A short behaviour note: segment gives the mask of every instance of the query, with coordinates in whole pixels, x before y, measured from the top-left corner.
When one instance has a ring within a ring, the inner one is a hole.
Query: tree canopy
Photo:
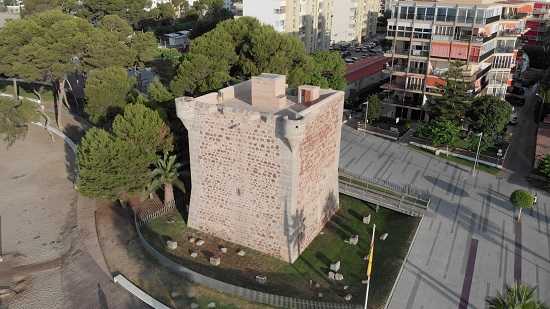
[[[151,58],[152,50],[157,48],[156,42],[149,33],[134,35],[127,38],[122,34],[129,30],[120,20],[114,17],[104,18],[102,26],[95,27],[85,19],[69,15],[57,10],[52,10],[35,14],[23,19],[8,22],[0,31],[0,73],[12,77],[18,77],[29,80],[51,82],[56,90],[57,104],[65,99],[65,82],[69,74],[79,72],[87,72],[93,69],[115,66],[121,66],[126,67],[141,63]]]
[[[326,53],[310,56],[306,53],[303,44],[295,37],[289,34],[278,33],[270,26],[263,25],[254,18],[243,17],[238,19],[221,22],[215,29],[193,40],[189,53],[185,54],[181,62],[176,76],[171,85],[172,92],[177,95],[187,94],[196,95],[219,89],[230,83],[248,79],[252,76],[266,72],[287,75],[287,80],[292,88],[302,84],[310,84],[326,86],[336,89],[344,89],[343,74],[345,66],[340,57]]]
[[[516,190],[511,194],[510,199],[510,200],[512,204],[515,208],[519,209],[518,217],[518,221],[522,220],[521,219],[522,211],[524,209],[528,209],[533,207],[535,202],[534,197],[530,192],[523,190]]]
[[[154,102],[155,103],[162,103],[170,101],[174,99],[174,97],[170,91],[162,84],[158,78],[155,78],[150,84],[147,90],[150,101]]]
[[[437,146],[445,145],[448,146],[453,146],[457,141],[459,137],[460,129],[454,122],[447,120],[438,120],[430,125],[432,141]]]
[[[512,108],[510,104],[504,100],[494,96],[479,96],[474,99],[471,106],[467,111],[466,116],[471,129],[476,132],[482,132],[488,136],[494,136],[503,131],[508,123],[512,112]]]
[[[27,18],[8,22],[4,28],[0,29],[0,72],[8,76],[15,76],[31,80],[51,81],[64,78],[69,73],[80,71],[86,72],[92,69],[116,65],[127,67],[150,57],[142,54],[150,54],[150,49],[154,46],[150,40],[144,45],[143,40],[137,39],[140,43],[135,43],[136,39],[123,39],[122,33],[129,29],[112,16],[103,21],[111,26],[95,27],[84,19],[65,14],[54,10],[33,15]],[[134,53],[130,53],[130,47],[135,49]]]
[[[131,24],[135,25],[137,23],[146,15],[146,11],[144,9],[150,5],[150,0],[82,0],[81,7],[79,13],[79,15],[83,16],[93,22],[100,20],[104,15],[117,15],[126,20]]]
[[[367,116],[369,121],[376,121],[380,116],[382,110],[382,106],[380,98],[376,95],[372,95],[368,97],[368,112],[367,110],[368,115]]]
[[[35,104],[26,100],[17,101],[11,98],[0,97],[0,135],[8,147],[12,146],[17,140],[25,137],[28,131],[28,126],[29,122],[37,120],[40,117]]]
[[[116,115],[121,113],[128,101],[128,96],[132,90],[135,84],[135,79],[128,76],[127,70],[121,67],[108,67],[108,68],[92,70],[89,74],[86,83],[85,91],[86,99],[85,111],[88,115],[90,120],[97,125],[109,125]]]
[[[148,108],[142,104],[131,104],[124,107],[124,114],[116,117],[112,125],[112,131],[115,136],[129,142],[139,145],[142,150],[149,155],[152,161],[156,158],[156,153],[170,152],[173,149],[172,138],[169,127],[164,122],[158,113]]]
[[[25,15],[29,15],[53,9],[61,9],[62,11],[67,13],[74,12],[79,8],[78,0],[23,0],[24,9],[22,13]]]
[[[143,192],[152,181],[150,168],[157,158],[157,154],[172,150],[172,139],[169,129],[157,113],[140,104],[125,106],[124,114],[116,117],[111,132],[98,128],[92,128],[87,131],[78,148],[77,159],[79,174],[77,185],[79,191],[84,195],[96,198],[106,198],[110,199],[123,198],[129,195]]]
[[[435,118],[441,120],[449,120],[457,123],[461,123],[465,120],[466,113],[472,103],[472,96],[469,92],[470,88],[467,82],[464,80],[462,67],[463,63],[459,62],[452,62],[448,70],[445,74],[445,84],[443,88],[444,93],[442,97],[435,99],[430,105],[430,111]]]
[[[540,158],[537,169],[538,173],[547,178],[548,179],[550,179],[550,155],[545,155],[541,160]]]

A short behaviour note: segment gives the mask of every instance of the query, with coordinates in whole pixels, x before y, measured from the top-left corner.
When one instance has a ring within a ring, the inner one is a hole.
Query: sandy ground
[[[66,171],[65,160],[66,156],[64,142],[58,138],[52,143],[48,134],[42,129],[32,126],[26,138],[7,149],[5,144],[0,144],[0,201],[2,252],[21,255],[16,260],[17,266],[45,262],[58,258],[68,251],[75,235],[76,223],[76,193]],[[62,274],[59,267],[51,270],[32,274],[29,281],[29,288],[11,301],[9,308],[61,308],[63,303],[62,290]]]
[[[76,226],[76,194],[66,172],[65,159],[65,148],[62,140],[57,138],[53,144],[46,132],[38,128],[32,127],[26,139],[17,143],[10,148],[0,147],[0,195],[2,203],[0,210],[2,229],[2,249],[4,253],[11,252],[16,252],[23,255],[21,262],[25,264],[40,262],[55,258],[67,251],[67,238]]]

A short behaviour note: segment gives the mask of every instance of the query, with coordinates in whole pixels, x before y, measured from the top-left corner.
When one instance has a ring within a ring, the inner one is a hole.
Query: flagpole
[[[374,250],[374,241],[376,226],[377,225],[373,224],[373,228],[371,241],[369,255],[368,255],[367,276],[367,284],[365,298],[364,309],[367,309],[368,300],[370,284],[371,274],[374,255],[373,256]]]

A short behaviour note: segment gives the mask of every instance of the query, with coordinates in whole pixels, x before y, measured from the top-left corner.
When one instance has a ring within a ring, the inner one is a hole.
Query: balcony
[[[519,20],[527,17],[529,15],[526,13],[519,13],[515,14],[509,14],[503,15],[502,14],[501,19],[506,20]]]
[[[490,36],[483,36],[483,43],[487,42],[495,38],[496,38],[497,34],[497,32],[492,33]]]
[[[495,22],[500,20],[500,16],[498,15],[496,16],[490,17],[486,19],[485,23],[488,24]]]
[[[392,49],[384,51],[384,56],[388,58],[399,56],[407,57],[409,54],[409,49],[397,48],[395,49],[395,53]]]
[[[423,91],[423,83],[421,84],[410,84],[406,86],[405,81],[401,79],[402,80],[394,80],[381,86],[381,88],[386,89],[395,90],[406,91],[415,92],[419,92],[419,93]]]
[[[413,67],[409,67],[409,73],[416,74],[422,74],[422,75],[426,74],[426,68],[419,68]]]
[[[495,53],[513,53],[515,49],[515,47],[511,46],[497,46],[495,49]]]
[[[498,32],[498,36],[505,37],[516,37],[522,34],[524,30],[523,28],[518,28],[514,29],[508,29],[502,30]]]
[[[484,53],[480,56],[479,61],[480,62],[486,59],[495,53],[495,49],[492,49]]]
[[[438,35],[434,34],[433,36],[432,34],[432,40],[437,41],[450,41],[452,38],[452,36],[444,35]]]
[[[492,65],[489,63],[481,63],[483,64],[478,64],[466,65],[462,67],[463,71],[463,76],[465,81],[474,81],[478,79],[485,74],[491,69]],[[435,76],[443,78],[447,78],[448,68],[433,68],[429,74]]]
[[[417,50],[413,50],[411,54],[412,56],[427,57],[428,57],[429,53],[429,51]]]

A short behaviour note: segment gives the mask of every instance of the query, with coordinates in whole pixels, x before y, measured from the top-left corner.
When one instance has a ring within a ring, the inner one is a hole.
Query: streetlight
[[[473,176],[475,176],[475,172],[479,157],[480,147],[480,146],[482,139],[483,136],[483,132],[479,133],[474,135],[479,136],[479,140],[477,149],[475,161],[472,173]]]
[[[365,130],[367,129],[368,119],[368,114],[369,102],[368,100],[362,104],[366,106],[365,111],[365,121],[364,126]]]
[[[374,239],[376,227],[376,224],[373,224],[373,228],[371,241],[367,267],[367,282],[366,293],[365,298],[364,309],[367,309],[369,291],[371,274],[374,255]]]

